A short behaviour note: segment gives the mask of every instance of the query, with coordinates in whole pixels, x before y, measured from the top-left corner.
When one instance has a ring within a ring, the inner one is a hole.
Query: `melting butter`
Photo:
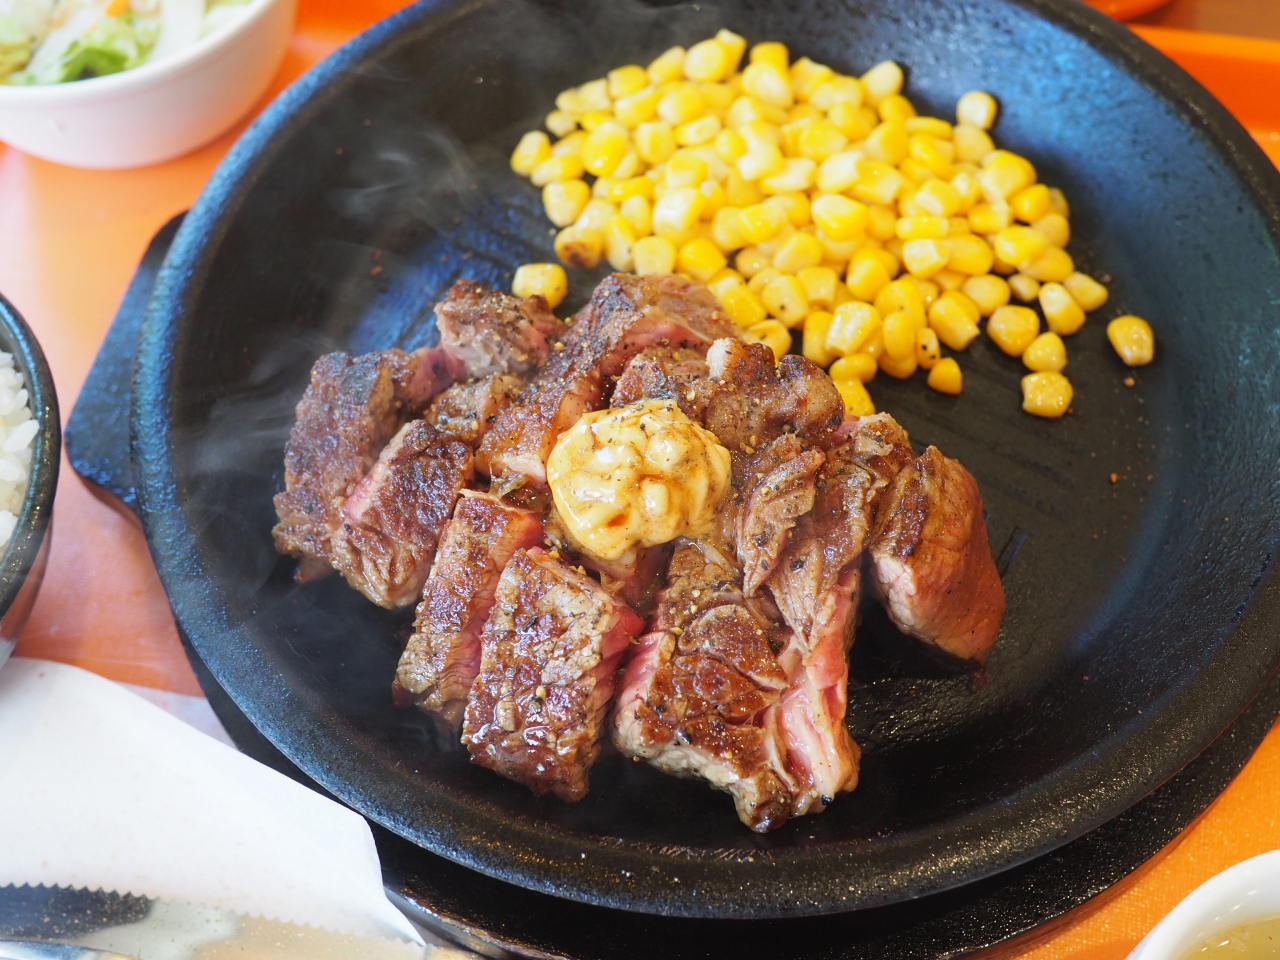
[[[585,553],[604,561],[617,560],[635,546],[652,546],[668,542],[681,535],[696,535],[711,526],[717,506],[730,486],[731,456],[712,433],[689,419],[672,400],[646,400],[620,407],[587,413],[560,436],[547,464],[547,474],[556,509],[570,537]]]
[[[1184,960],[1274,960],[1280,956],[1280,917],[1272,917],[1248,922],[1207,938],[1185,955]]]

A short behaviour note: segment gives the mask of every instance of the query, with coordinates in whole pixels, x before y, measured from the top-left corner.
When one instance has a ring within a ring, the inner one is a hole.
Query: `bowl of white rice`
[[[32,608],[45,568],[47,545],[60,461],[61,436],[59,411],[53,381],[42,350],[26,322],[8,301],[0,296],[0,557],[0,664],[5,659]]]

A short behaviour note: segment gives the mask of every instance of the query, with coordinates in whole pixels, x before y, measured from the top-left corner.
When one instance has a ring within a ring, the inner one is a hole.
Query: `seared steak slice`
[[[588,771],[599,754],[602,723],[614,691],[616,669],[621,655],[642,627],[642,620],[593,582],[541,549],[517,550],[499,579],[493,611],[483,630],[481,665],[466,705],[462,738],[474,762],[529,786],[537,795],[553,792],[564,801],[578,801],[588,790]]]
[[[737,556],[744,572],[743,592],[751,597],[774,570],[788,541],[791,530],[799,518],[811,510],[815,498],[814,477],[824,460],[823,452],[815,449],[805,449],[795,434],[785,434],[770,442],[743,465],[738,485],[745,496],[737,528]]]
[[[997,636],[1005,608],[1003,589],[990,550],[978,483],[960,463],[931,448],[904,468],[897,476],[882,505],[870,547],[872,576],[891,619],[901,630],[956,657],[984,663]]]
[[[544,298],[540,296],[524,299],[490,289],[479,283],[464,279],[456,282],[434,309],[442,346],[464,363],[471,377],[486,377],[495,373],[530,373],[546,361],[550,350],[550,341],[559,335],[563,325],[551,312]]]
[[[630,361],[615,385],[610,406],[618,407],[646,399],[674,399],[686,415],[696,421],[701,420],[701,407],[696,402],[708,374],[708,367],[702,354],[693,350],[664,348],[660,347],[643,352]]]
[[[494,477],[541,486],[546,482],[545,463],[559,435],[578,421],[583,413],[601,406],[608,378],[618,375],[635,355],[656,346],[682,348],[703,352],[715,338],[732,335],[734,328],[706,288],[674,275],[642,276],[614,274],[602,281],[588,303],[561,336],[562,349],[553,350],[548,362],[500,415],[482,442],[477,455],[478,468]]]
[[[804,789],[798,789],[795,810],[799,814],[827,804],[839,792],[851,790],[857,785],[859,751],[843,724],[847,707],[848,651],[853,640],[861,573],[861,558],[880,498],[897,472],[911,459],[907,435],[890,416],[884,414],[859,419],[848,441],[830,451],[815,478],[813,508],[796,523],[789,545],[767,584],[792,632],[789,645],[778,657],[791,682],[779,705],[779,723],[783,731],[792,768]]]
[[[506,407],[523,384],[519,377],[498,373],[480,379],[454,385],[438,395],[424,414],[424,419],[443,435],[475,447],[496,419],[500,411]]]
[[[762,344],[749,344],[736,339],[718,340],[708,352],[709,379],[699,400],[702,404],[701,421],[729,450],[751,452],[784,433],[795,433],[809,446],[827,447],[843,419],[844,403],[833,383],[820,367],[803,357],[788,355],[775,365],[771,349]]]
[[[321,356],[313,366],[309,385],[300,401],[285,456],[285,490],[274,497],[280,523],[272,530],[277,551],[301,559],[298,576],[301,581],[329,574],[330,536],[342,525],[341,506],[377,459],[381,450],[404,422],[424,407],[435,393],[452,383],[460,371],[456,362],[439,349],[426,349],[407,354],[397,349],[353,357],[341,352]]]
[[[438,539],[459,495],[474,476],[473,454],[466,445],[443,437],[422,419],[405,424],[383,451],[376,464],[341,506],[342,524],[330,537],[331,561],[350,584],[380,606],[395,608],[410,605],[420,596],[434,557]]]
[[[481,631],[493,608],[499,577],[516,550],[537,546],[543,535],[541,520],[534,512],[507,506],[488,494],[466,493],[461,497],[441,537],[439,549],[417,611],[414,631],[397,668],[395,700],[407,699],[438,719],[442,727],[456,730],[460,725],[467,695],[481,665]]]

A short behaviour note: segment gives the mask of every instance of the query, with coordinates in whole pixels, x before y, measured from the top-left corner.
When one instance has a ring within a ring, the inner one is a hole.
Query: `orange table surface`
[[[0,145],[0,288],[33,326],[49,358],[66,418],[137,263],[155,231],[175,214],[188,208],[244,125],[187,157],[151,168],[116,172],[82,171],[49,164]],[[201,693],[183,651],[137,521],[110,498],[79,479],[64,462],[57,496],[49,568],[36,608],[19,641],[17,653],[76,664],[113,679],[194,695]],[[1033,960],[1121,960],[1175,903],[1210,876],[1243,859],[1280,845],[1280,724],[1224,793],[1182,836],[1137,873],[1071,915],[1045,941],[1013,951]],[[1141,27],[1138,32],[1196,76],[1235,113],[1276,162],[1280,164],[1280,43]],[[405,0],[301,0],[298,24],[285,61],[263,105],[301,73],[361,29],[405,5]]]

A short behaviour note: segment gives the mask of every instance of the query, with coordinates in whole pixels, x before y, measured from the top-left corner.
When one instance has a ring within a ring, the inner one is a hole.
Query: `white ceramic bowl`
[[[1161,921],[1130,955],[1129,960],[1181,960],[1207,937],[1253,921],[1280,916],[1280,851],[1274,851],[1243,862],[1212,878],[1190,894]]]
[[[214,140],[241,119],[263,93],[280,65],[292,30],[297,0],[253,0],[241,18],[165,59],[116,74],[76,82],[39,86],[0,86],[0,140],[33,155],[62,164],[91,168],[120,168],[142,166],[174,158]]]

